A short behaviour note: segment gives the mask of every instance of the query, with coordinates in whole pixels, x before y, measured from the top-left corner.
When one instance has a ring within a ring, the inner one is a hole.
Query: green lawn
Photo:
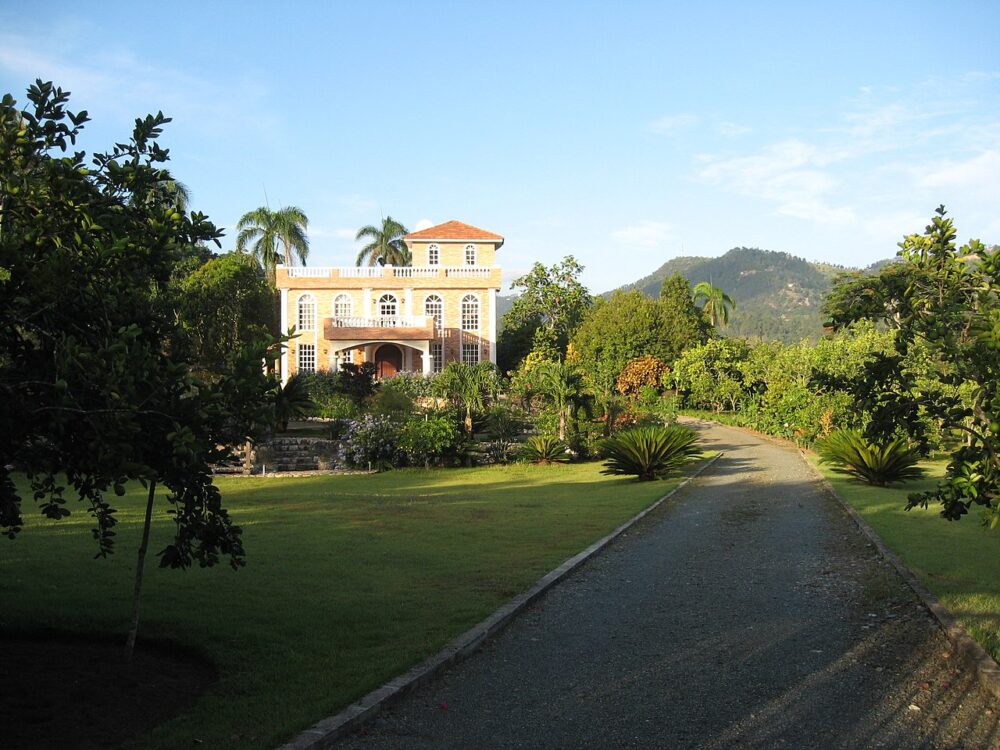
[[[151,748],[204,747],[272,747],[431,654],[544,574],[667,492],[680,481],[642,483],[600,475],[600,463],[571,465],[498,467],[431,471],[405,470],[362,476],[321,476],[279,479],[225,478],[218,480],[233,516],[243,528],[249,565],[236,573],[226,565],[178,572],[147,566],[140,637],[176,642],[203,653],[216,665],[220,678],[189,715],[170,721],[136,745]],[[57,523],[44,520],[29,506],[26,526],[16,541],[0,540],[0,631],[14,632],[44,629],[77,633],[124,633],[129,619],[131,583],[144,495],[138,486],[119,500],[118,553],[110,560],[95,560],[87,515],[76,508],[72,517]],[[153,526],[151,551],[164,547],[173,525],[161,507]]]
[[[987,530],[979,523],[979,514],[974,510],[959,522],[949,522],[940,517],[938,508],[904,510],[908,493],[932,488],[944,471],[946,462],[927,462],[928,479],[892,488],[876,488],[833,472],[826,466],[819,467],[836,489],[919,578],[961,621],[970,634],[980,642],[994,658],[1000,659],[1000,532]]]

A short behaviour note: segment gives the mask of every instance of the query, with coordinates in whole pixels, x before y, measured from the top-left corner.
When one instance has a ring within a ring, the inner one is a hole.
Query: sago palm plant
[[[550,435],[537,435],[529,438],[521,448],[520,455],[524,460],[534,463],[543,463],[564,462],[569,460],[568,446],[556,436]]]
[[[694,431],[678,425],[667,427],[653,426],[630,429],[602,441],[601,452],[605,459],[603,474],[618,475],[634,475],[641,481],[663,479],[689,461],[691,457],[699,452]]]
[[[822,463],[832,465],[834,471],[854,476],[876,486],[884,486],[891,483],[902,482],[919,478],[925,473],[917,464],[920,458],[918,450],[899,438],[882,445],[867,440],[859,432],[852,430],[837,430],[816,445]]]

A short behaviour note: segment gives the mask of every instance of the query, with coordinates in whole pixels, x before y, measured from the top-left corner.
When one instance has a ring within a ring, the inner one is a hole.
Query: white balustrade
[[[342,267],[336,270],[341,278],[381,278],[384,274],[383,268],[378,266],[368,267],[363,266],[361,267]]]
[[[435,278],[440,272],[440,266],[430,266],[428,267],[392,267],[393,275],[398,278]]]
[[[286,267],[289,278],[325,278],[331,276],[334,269],[327,267]]]
[[[368,317],[350,316],[348,317],[336,317],[330,319],[331,324],[335,327],[377,328],[410,327],[423,328],[432,326],[432,318],[428,316],[386,316]]]
[[[492,269],[488,267],[454,267],[450,268],[446,268],[446,277],[489,278],[491,274]]]

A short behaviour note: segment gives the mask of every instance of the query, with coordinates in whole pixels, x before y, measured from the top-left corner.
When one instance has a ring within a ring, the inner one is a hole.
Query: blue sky
[[[174,3],[6,1],[0,9],[0,89],[23,99],[24,88],[38,76],[73,92],[72,104],[91,113],[82,147],[101,150],[128,136],[134,118],[159,109],[174,119],[163,135],[174,175],[191,187],[194,207],[230,229],[244,212],[265,204],[301,206],[310,218],[311,265],[353,265],[356,229],[389,214],[414,229],[455,218],[506,236],[500,259],[509,280],[538,261],[549,264],[573,253],[586,267],[584,281],[597,293],[639,278],[675,255],[716,256],[737,245],[754,246],[845,265],[865,265],[893,254],[902,235],[922,231],[936,205],[944,202],[957,223],[960,239],[1000,240],[1000,2],[676,3],[500,2]]]

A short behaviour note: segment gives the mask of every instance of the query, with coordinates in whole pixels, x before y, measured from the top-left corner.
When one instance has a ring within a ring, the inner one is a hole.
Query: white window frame
[[[311,343],[299,343],[297,349],[296,355],[297,363],[297,372],[302,373],[316,373],[316,345]]]
[[[429,355],[431,358],[431,371],[435,374],[442,372],[444,365],[444,352],[442,342],[437,341],[430,344]]]
[[[465,247],[465,265],[472,266],[477,265],[477,248],[475,244],[467,244]]]
[[[399,314],[399,301],[396,295],[389,293],[384,293],[379,298],[377,303],[378,317],[383,318],[397,318]]]
[[[434,317],[434,326],[436,330],[440,330],[443,326],[444,308],[444,301],[441,295],[434,293],[426,296],[424,302],[424,315]],[[429,308],[430,305],[437,305],[438,309],[436,316]],[[436,303],[430,300],[436,300]]]
[[[353,301],[350,294],[340,293],[333,299],[333,314],[334,318],[348,318],[352,316],[353,312]]]
[[[311,331],[316,329],[316,299],[314,295],[310,294],[301,294],[297,300],[297,330],[302,331]]]
[[[440,246],[437,244],[432,244],[428,246],[428,265],[432,266],[436,266],[440,264]]]
[[[465,331],[478,333],[480,331],[481,313],[481,305],[478,296],[474,294],[466,294],[462,299],[460,305],[460,322],[461,330]]]
[[[481,346],[477,343],[462,342],[461,360],[463,364],[479,364],[481,360]]]

